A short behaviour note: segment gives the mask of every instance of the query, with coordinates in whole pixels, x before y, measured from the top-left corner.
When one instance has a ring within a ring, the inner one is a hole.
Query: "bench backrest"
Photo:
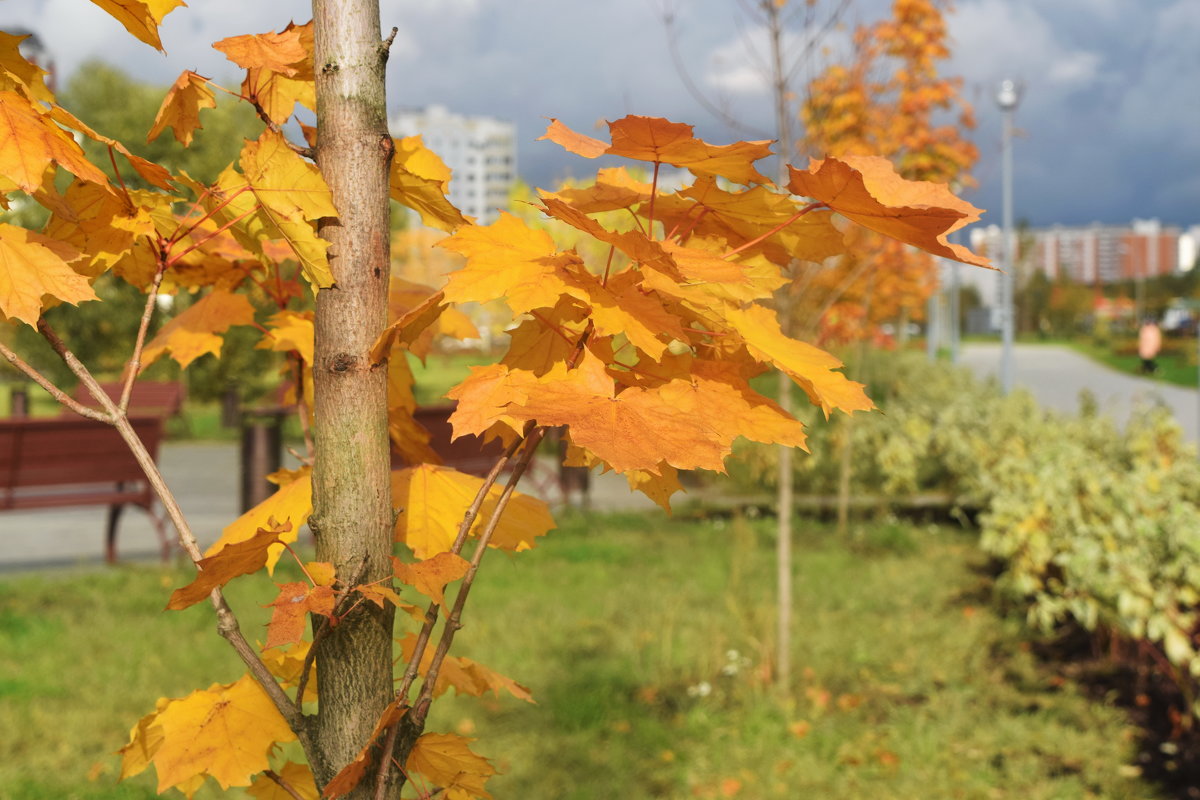
[[[165,418],[177,415],[181,410],[184,397],[183,383],[176,381],[135,381],[129,404],[129,415],[134,416],[156,416]],[[91,408],[99,408],[99,404],[93,399],[85,386],[79,383],[73,394],[74,399]],[[115,401],[119,400],[123,387],[122,382],[101,382],[101,388]]]
[[[505,450],[503,444],[495,440],[485,443],[479,436],[467,435],[452,440],[453,431],[449,419],[457,404],[449,404],[418,407],[412,416],[430,432],[430,446],[442,459],[444,464],[469,474],[486,475]]]
[[[124,441],[113,427],[97,421],[76,417],[71,418],[21,419],[0,419],[0,502],[6,490],[29,487],[144,480],[144,474]],[[157,457],[163,426],[161,418],[154,416],[130,417],[130,422],[152,457]]]

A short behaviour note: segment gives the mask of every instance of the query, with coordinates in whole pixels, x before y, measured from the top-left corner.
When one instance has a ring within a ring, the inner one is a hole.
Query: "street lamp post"
[[[1003,272],[1001,276],[1001,308],[1002,352],[1000,373],[1003,391],[1007,394],[1012,391],[1014,382],[1013,351],[1014,325],[1014,292],[1015,246],[1013,230],[1012,165],[1013,114],[1020,98],[1020,89],[1014,80],[1003,80],[997,92],[996,99],[1002,113],[1003,125],[1002,145],[1003,239]]]

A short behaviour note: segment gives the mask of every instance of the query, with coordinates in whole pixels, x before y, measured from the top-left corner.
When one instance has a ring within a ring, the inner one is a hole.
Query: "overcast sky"
[[[984,221],[1000,221],[1000,122],[993,101],[996,82],[1009,75],[1021,81],[1025,90],[1017,114],[1015,213],[1036,225],[1128,222],[1133,217],[1155,217],[1180,226],[1200,223],[1200,0],[959,0],[949,22],[955,51],[946,73],[961,75],[978,114],[979,187],[966,196],[989,212]],[[532,184],[547,185],[572,170],[582,175],[587,167],[547,142],[535,142],[550,116],[591,134],[598,122],[636,112],[695,124],[699,133],[715,143],[756,136],[728,127],[691,97],[672,62],[663,16],[675,13],[678,49],[696,88],[751,129],[770,130],[771,108],[754,52],[762,33],[734,0],[381,0],[383,26],[399,28],[389,68],[388,89],[392,108],[439,103],[461,113],[490,115],[514,121],[518,127],[520,172]],[[281,29],[289,20],[306,21],[312,14],[304,0],[197,0],[169,15],[162,30],[166,56],[135,40],[88,0],[0,0],[0,27],[33,29],[44,41],[66,80],[87,58],[102,58],[145,80],[168,84],[185,68],[235,84],[235,68],[209,45],[224,36]],[[887,0],[851,0],[847,23],[874,21],[887,11]],[[798,47],[805,40],[801,17],[794,22],[791,41]],[[832,32],[825,42],[835,49],[846,34]],[[818,11],[835,7],[840,0],[818,0]]]

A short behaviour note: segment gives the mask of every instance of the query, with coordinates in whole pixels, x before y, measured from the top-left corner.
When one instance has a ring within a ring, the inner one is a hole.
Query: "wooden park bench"
[[[170,544],[164,522],[154,509],[155,495],[129,448],[114,428],[108,424],[72,415],[68,417],[0,419],[0,512],[85,505],[108,505],[105,557],[110,564],[116,561],[116,536],[119,517],[125,504],[140,507],[150,516],[160,540],[164,559],[169,558]],[[148,451],[156,460],[163,433],[163,417],[151,415],[130,417],[131,424]]]
[[[156,497],[136,460],[115,429],[104,423],[79,417],[68,409],[58,417],[33,419],[20,416],[0,421],[0,510],[27,510],[82,505],[108,505],[105,556],[110,564],[117,559],[116,540],[119,518],[125,505],[136,505],[148,513],[161,542],[164,560],[169,556],[170,544],[164,522],[154,505]],[[135,383],[129,405],[130,423],[156,462],[166,419],[182,410],[183,388],[179,382],[143,381]],[[72,396],[83,405],[94,408],[101,407],[81,384]],[[118,382],[100,383],[110,397],[118,401],[124,384]]]

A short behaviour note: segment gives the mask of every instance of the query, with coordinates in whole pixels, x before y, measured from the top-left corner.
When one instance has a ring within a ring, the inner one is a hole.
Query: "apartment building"
[[[486,225],[499,217],[499,210],[507,206],[509,193],[516,179],[516,129],[513,123],[487,117],[473,117],[454,113],[442,106],[434,105],[420,110],[404,110],[393,116],[389,123],[392,134],[397,137],[421,135],[425,145],[438,154],[452,171],[448,199],[465,214]]]

